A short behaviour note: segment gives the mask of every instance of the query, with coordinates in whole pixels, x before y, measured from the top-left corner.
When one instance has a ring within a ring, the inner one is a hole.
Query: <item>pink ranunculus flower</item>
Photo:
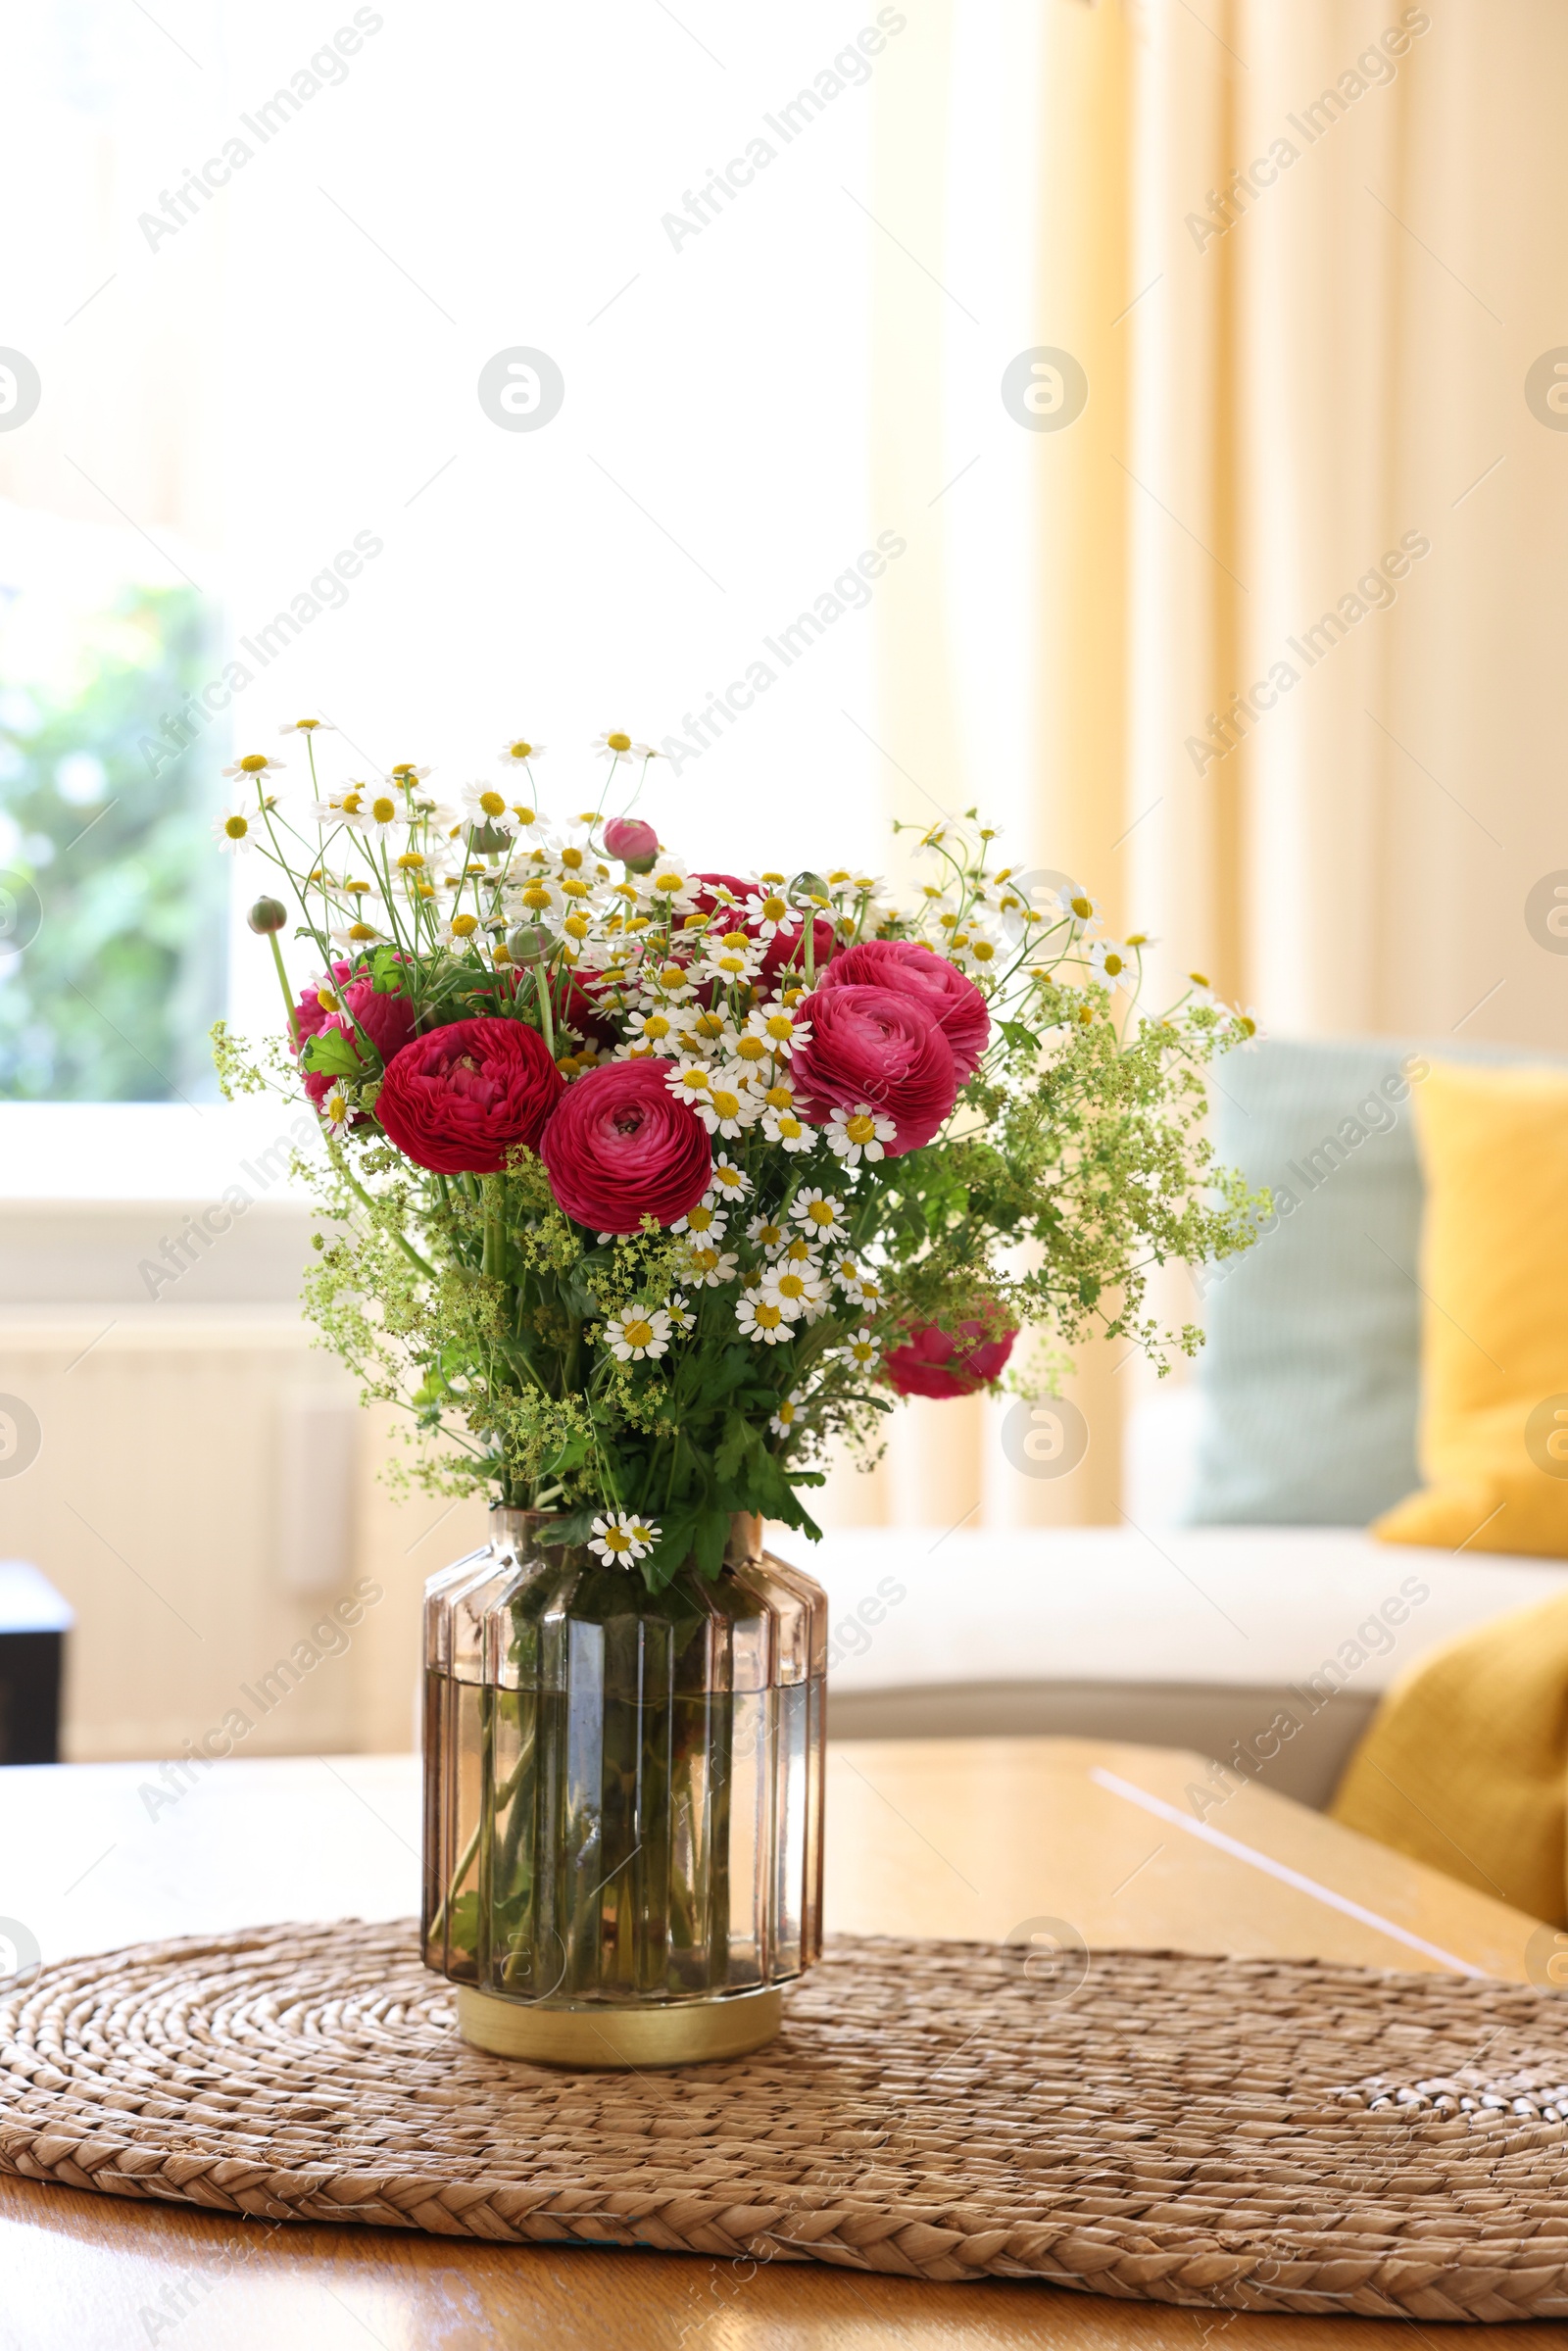
[[[712,1162],[708,1133],[693,1109],[670,1095],[664,1059],[636,1059],[604,1064],[585,1071],[567,1086],[540,1139],[539,1149],[556,1200],[567,1215],[598,1233],[637,1233],[645,1213],[666,1228],[695,1208],[709,1187]]]
[[[415,1164],[439,1173],[498,1173],[506,1167],[508,1151],[518,1145],[535,1146],[564,1085],[542,1036],[518,1019],[483,1016],[448,1024],[412,1041],[389,1062],[376,1102],[376,1114],[390,1139]]]
[[[926,1145],[939,1132],[955,1105],[958,1084],[954,1055],[943,1032],[917,998],[881,987],[853,985],[820,989],[800,1004],[797,1016],[810,1026],[810,1041],[795,1051],[790,1068],[799,1105],[808,1117],[824,1120],[833,1109],[868,1104],[893,1120],[897,1134],[885,1150],[891,1158]]]
[[[339,959],[327,975],[347,1009],[341,1011],[321,1004],[319,988],[308,988],[300,994],[294,1016],[299,1036],[290,1038],[290,1050],[299,1054],[310,1038],[333,1027],[346,1033],[359,1059],[367,1061],[359,1029],[370,1041],[383,1063],[389,1062],[412,1036],[416,1014],[407,995],[376,991],[368,977],[351,978],[353,964]],[[306,1071],[303,1080],[308,1099],[318,1105],[341,1081],[324,1071]],[[370,1075],[373,1065],[366,1061],[366,1074]]]
[[[990,1041],[991,1017],[982,992],[951,962],[923,943],[897,939],[860,941],[840,953],[822,978],[822,988],[868,984],[909,996],[923,1004],[942,1031],[953,1053],[959,1084],[968,1082]]]
[[[606,823],[603,839],[606,851],[633,872],[651,871],[658,856],[659,842],[655,827],[642,820],[619,816]]]
[[[889,1350],[882,1365],[886,1378],[902,1395],[948,1398],[969,1396],[994,1381],[1006,1363],[1017,1336],[1015,1328],[1002,1328],[994,1321],[960,1320],[951,1333],[932,1323],[908,1328],[901,1345]]]

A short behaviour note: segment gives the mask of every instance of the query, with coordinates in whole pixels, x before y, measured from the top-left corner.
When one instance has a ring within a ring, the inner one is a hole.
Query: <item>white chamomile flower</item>
[[[785,1227],[768,1216],[760,1214],[753,1219],[747,1228],[747,1239],[755,1246],[770,1253],[782,1248],[785,1241]]]
[[[871,1272],[862,1270],[858,1279],[852,1284],[843,1285],[849,1301],[866,1309],[873,1309],[883,1302],[883,1292],[881,1284]]]
[[[632,1014],[629,1026],[638,1049],[662,1054],[679,1054],[682,1041],[670,1013],[656,1005],[653,1009]]]
[[[319,1114],[328,1131],[334,1136],[340,1135],[347,1126],[350,1115],[350,1105],[341,1089],[334,1087],[317,1105]]]
[[[696,1324],[696,1317],[686,1298],[679,1294],[673,1294],[667,1300],[665,1309],[672,1330],[683,1335],[693,1330]]]
[[[768,1046],[748,1028],[734,1036],[727,1047],[731,1057],[739,1062],[754,1078],[762,1077],[765,1082],[766,1067],[771,1058]]]
[[[761,1107],[734,1071],[721,1071],[711,1077],[707,1093],[694,1097],[693,1106],[710,1133],[728,1139],[736,1139],[756,1121]]]
[[[607,1565],[630,1565],[647,1555],[657,1546],[661,1534],[660,1523],[615,1510],[594,1519],[588,1547]]]
[[[710,937],[703,951],[701,967],[705,974],[724,986],[736,986],[752,981],[760,970],[763,955],[762,949],[753,944],[744,932],[727,932],[715,938]]]
[[[284,724],[278,729],[279,735],[303,734],[310,735],[317,731],[337,731],[332,723],[314,717],[306,717]]]
[[[736,1311],[737,1326],[743,1335],[758,1343],[775,1345],[788,1342],[792,1336],[789,1317],[780,1303],[755,1293],[747,1293],[738,1303]]]
[[[710,1094],[713,1073],[704,1061],[684,1056],[667,1072],[666,1081],[671,1093],[695,1109],[701,1110]]]
[[[763,1131],[767,1140],[778,1145],[791,1154],[811,1149],[817,1139],[816,1131],[800,1118],[795,1111],[769,1104],[763,1112]]]
[[[763,1278],[760,1291],[761,1297],[779,1305],[789,1319],[794,1320],[820,1308],[825,1298],[825,1286],[809,1266],[785,1258],[770,1267]]]
[[[803,1397],[800,1391],[793,1391],[779,1402],[778,1410],[770,1420],[769,1427],[772,1433],[785,1439],[792,1433],[798,1418]]]
[[[220,851],[237,856],[247,855],[256,846],[252,837],[252,818],[242,808],[232,808],[214,820],[213,831],[214,837]]]
[[[674,1233],[690,1232],[711,1242],[722,1240],[727,1228],[727,1216],[712,1205],[709,1199],[701,1202],[668,1229]]]
[[[956,966],[979,978],[999,972],[1004,964],[1006,952],[995,938],[971,923],[961,931],[955,933],[949,943],[949,957]]]
[[[811,1229],[818,1237],[837,1236],[845,1232],[847,1215],[844,1201],[815,1188],[797,1195],[790,1211],[793,1219]]]
[[[670,1316],[665,1308],[646,1309],[632,1305],[606,1320],[605,1343],[613,1356],[622,1362],[662,1356],[668,1350]]]
[[[840,1105],[832,1110],[827,1130],[828,1147],[851,1168],[858,1168],[861,1160],[878,1161],[885,1156],[887,1144],[896,1140],[896,1123],[866,1103],[860,1102],[852,1110]]]
[[[389,785],[406,792],[412,792],[414,785],[429,776],[433,769],[428,765],[419,765],[411,761],[398,761],[388,771],[386,779]]]
[[[394,828],[408,823],[408,813],[400,795],[391,789],[379,788],[374,790],[366,789],[357,796],[359,806],[352,811],[344,804],[343,812],[345,818],[364,834],[384,839]]]
[[[1206,974],[1194,969],[1188,975],[1191,996],[1196,1004],[1214,1005],[1217,1002],[1212,984]]]
[[[809,1023],[803,1021],[780,1001],[750,1011],[747,1021],[747,1033],[761,1042],[771,1054],[787,1055],[810,1041],[811,1031]]]
[[[386,941],[389,934],[367,919],[363,907],[353,922],[332,927],[329,934],[333,941],[351,951],[372,944]]]
[[[880,1349],[868,1327],[861,1327],[840,1351],[861,1371],[868,1371],[874,1368],[880,1358]]]
[[[683,1278],[689,1278],[695,1286],[716,1288],[734,1279],[738,1270],[738,1258],[733,1251],[722,1250],[713,1245],[702,1241],[688,1245]]]
[[[460,788],[461,808],[475,826],[486,826],[510,836],[515,830],[515,821],[508,799],[498,787],[481,781],[472,781]]]
[[[1255,1052],[1258,1040],[1266,1038],[1267,1033],[1263,1028],[1253,1006],[1237,1008],[1236,1018],[1244,1032],[1243,1040],[1235,1050],[1246,1052]]]
[[[629,734],[618,730],[609,730],[594,738],[591,747],[598,754],[613,761],[623,757],[634,756],[637,748]]]
[[[1088,960],[1099,977],[1109,987],[1118,987],[1130,992],[1136,989],[1139,977],[1136,956],[1127,947],[1114,943],[1098,941],[1090,944],[1087,950]]]
[[[437,934],[441,944],[460,953],[470,944],[481,930],[480,918],[470,911],[455,911],[447,921],[439,926]]]
[[[651,870],[639,879],[641,889],[648,898],[664,900],[684,911],[695,904],[700,888],[690,872],[676,860],[661,853]]]
[[[1060,916],[1080,925],[1088,924],[1097,917],[1100,909],[1097,903],[1085,892],[1069,886],[1055,892],[1055,903]]]
[[[750,1178],[730,1160],[727,1154],[720,1153],[713,1162],[710,1179],[709,1198],[725,1197],[737,1200],[746,1197],[753,1189]]]
[[[644,972],[644,993],[667,1005],[685,1005],[697,992],[689,968],[684,962],[669,960]]]
[[[282,772],[285,763],[261,754],[250,754],[240,758],[220,771],[223,776],[251,782],[271,774]]]
[[[777,937],[788,939],[800,928],[802,918],[775,887],[764,885],[746,899],[744,911],[748,926],[760,940],[770,941]]]
[[[498,756],[506,765],[514,767],[525,766],[528,762],[545,756],[546,746],[520,737],[501,745]]]

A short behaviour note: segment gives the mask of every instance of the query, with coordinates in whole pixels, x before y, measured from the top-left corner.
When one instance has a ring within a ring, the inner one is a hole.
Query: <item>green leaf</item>
[[[601,1513],[601,1506],[593,1501],[569,1511],[540,1530],[538,1539],[542,1545],[552,1547],[585,1543],[592,1531],[592,1520]]]
[[[708,1580],[715,1581],[722,1567],[730,1524],[730,1513],[727,1509],[710,1508],[702,1513],[698,1520],[693,1547],[699,1569]]]
[[[1024,1023],[1013,1020],[1003,1020],[998,1025],[1005,1041],[1010,1045],[1020,1050],[1039,1051],[1041,1042],[1039,1035]]]
[[[334,1025],[323,1028],[308,1039],[302,1056],[302,1065],[307,1071],[336,1076],[356,1076],[364,1074],[365,1066],[348,1032]]]

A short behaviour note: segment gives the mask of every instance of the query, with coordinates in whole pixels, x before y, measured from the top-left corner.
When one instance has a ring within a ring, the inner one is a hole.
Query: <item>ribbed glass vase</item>
[[[710,1583],[690,1562],[660,1594],[650,1594],[637,1569],[602,1565],[585,1547],[542,1544],[550,1515],[494,1508],[488,1546],[431,1578],[424,1603],[424,1956],[457,1985],[464,2036],[504,2054],[577,2065],[678,2063],[757,2047],[778,2028],[780,1984],[812,1963],[820,1948],[826,1600],[819,1586],[761,1550],[760,1521],[736,1519],[721,1575]]]

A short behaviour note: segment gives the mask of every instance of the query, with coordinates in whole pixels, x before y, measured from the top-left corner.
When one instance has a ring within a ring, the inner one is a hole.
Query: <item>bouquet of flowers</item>
[[[1153,1016],[1138,1006],[1143,940],[1108,938],[1087,894],[1008,868],[973,813],[918,835],[919,882],[906,898],[854,868],[740,875],[690,863],[631,809],[656,755],[617,731],[600,738],[606,783],[591,810],[552,822],[533,787],[542,748],[520,739],[501,747],[498,776],[446,795],[414,763],[372,782],[322,783],[316,767],[322,721],[299,721],[310,789],[291,803],[272,757],[240,758],[220,841],[269,857],[282,878],[248,918],[272,943],[287,1025],[257,1061],[220,1028],[216,1041],[225,1090],[303,1089],[319,1119],[324,1154],[312,1162],[325,1218],[306,1295],[315,1321],[373,1396],[407,1405],[422,1434],[416,1472],[428,1484],[556,1515],[550,1537],[637,1570],[657,1592],[690,1560],[716,1577],[734,1513],[760,1513],[816,1535],[805,1501],[834,1439],[870,1443],[898,1396],[958,1396],[996,1386],[1026,1328],[1046,1351],[1045,1383],[1087,1330],[1123,1335],[1158,1359],[1199,1342],[1191,1326],[1167,1335],[1145,1309],[1150,1267],[1233,1252],[1251,1239],[1256,1204],[1201,1138],[1203,1063],[1253,1032],[1195,972],[1179,1004]],[[321,968],[296,996],[278,945],[290,925]]]

